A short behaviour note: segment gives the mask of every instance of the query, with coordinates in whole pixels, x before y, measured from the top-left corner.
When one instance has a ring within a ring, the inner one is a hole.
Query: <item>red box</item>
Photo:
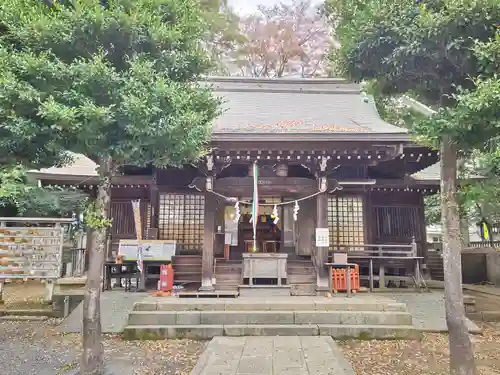
[[[341,291],[347,291],[347,287],[346,268],[333,268],[332,271],[332,288],[334,292]],[[355,264],[354,268],[350,268],[350,283],[351,291],[358,291],[360,288],[360,283],[359,266]]]
[[[159,290],[163,292],[172,291],[174,283],[174,272],[173,268],[171,264],[167,264],[169,265],[162,265],[160,268],[160,273]]]

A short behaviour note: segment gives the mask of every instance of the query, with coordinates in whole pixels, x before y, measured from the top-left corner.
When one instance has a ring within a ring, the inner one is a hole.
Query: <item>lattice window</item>
[[[328,223],[330,230],[330,241],[331,249],[335,249],[335,244],[344,245],[359,245],[364,244],[364,219],[363,198],[358,196],[331,196],[328,200]],[[361,250],[361,248],[352,247],[351,250]]]
[[[112,200],[110,210],[110,215],[113,220],[111,228],[111,234],[116,238],[136,238],[135,223],[131,200]],[[141,200],[141,213],[143,233],[148,226],[149,215],[147,212],[147,206],[149,206],[149,202]]]
[[[390,207],[375,207],[377,235],[377,238],[410,238],[414,236],[419,237],[420,230],[420,222],[421,212],[419,207],[403,206],[394,206]]]
[[[159,202],[159,239],[177,240],[177,249],[182,252],[184,250],[194,250],[201,251],[203,246],[204,224],[204,211],[205,201],[203,195],[185,194],[161,194]]]

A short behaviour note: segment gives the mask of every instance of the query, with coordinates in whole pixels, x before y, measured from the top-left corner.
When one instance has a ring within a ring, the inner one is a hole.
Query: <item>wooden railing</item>
[[[479,241],[475,241],[473,242],[469,242],[468,246],[463,247],[467,249],[493,248],[500,249],[500,241],[487,242]],[[427,243],[427,250],[433,250],[441,252],[443,249],[443,243],[441,242],[431,242]]]
[[[470,242],[468,247],[471,248],[478,248],[489,247],[500,248],[500,241],[476,241],[474,242]]]
[[[413,257],[417,256],[417,245],[414,238],[410,244],[369,244],[357,245],[348,244],[350,245],[335,244],[330,246],[329,255],[338,252],[347,253],[349,256],[360,255],[383,256],[388,257],[392,256],[397,257],[405,257],[403,256]]]

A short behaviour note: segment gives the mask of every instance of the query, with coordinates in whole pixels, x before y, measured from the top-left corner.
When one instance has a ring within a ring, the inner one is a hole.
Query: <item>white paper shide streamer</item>
[[[278,221],[279,223],[279,218],[278,214],[277,205],[274,205],[273,211],[272,212],[272,216],[274,219],[273,221],[274,225],[277,225]]]
[[[293,217],[294,221],[297,221],[298,217],[298,212],[300,208],[298,202],[299,201],[295,201],[295,203],[293,211]]]

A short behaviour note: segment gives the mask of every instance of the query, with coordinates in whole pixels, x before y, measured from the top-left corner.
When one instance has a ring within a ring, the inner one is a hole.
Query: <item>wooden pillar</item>
[[[327,159],[323,157],[320,161],[318,173],[318,189],[321,193],[317,196],[316,203],[317,201],[316,228],[328,228],[328,211],[327,179],[326,175],[327,163]],[[328,262],[328,253],[329,247],[322,247],[316,246],[316,261],[317,283],[317,292],[321,294],[329,291],[329,287],[330,283],[328,279],[329,273],[324,264]]]
[[[204,231],[202,257],[202,270],[201,291],[214,291],[214,286],[212,283],[213,274],[214,254],[215,220],[217,201],[215,195],[208,192],[205,195],[204,220]]]
[[[328,247],[316,247],[316,261],[317,283],[317,292],[323,292],[328,291],[329,280],[328,279],[328,271],[324,265],[328,260]],[[316,228],[328,228],[327,208],[328,202],[328,198],[327,193],[322,193],[317,196],[317,213]]]
[[[148,237],[152,236],[155,237],[154,239],[158,239],[159,210],[159,196],[157,183],[156,176],[156,171],[154,171],[153,178],[152,182],[150,186],[149,196],[150,204],[150,219],[149,217],[150,228],[147,227],[148,239],[152,239]],[[154,230],[149,229],[154,227]]]

